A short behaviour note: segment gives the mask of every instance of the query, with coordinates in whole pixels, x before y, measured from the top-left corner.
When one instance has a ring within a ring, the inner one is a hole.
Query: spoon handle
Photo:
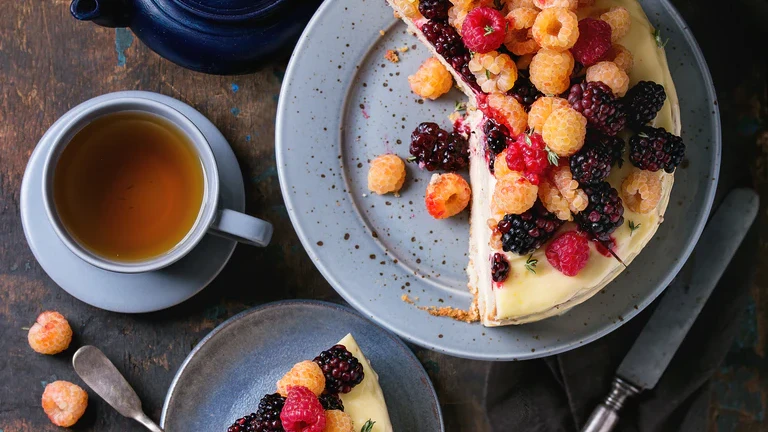
[[[153,432],[163,432],[163,430],[147,416],[143,412],[133,418],[138,422],[144,426],[144,427]]]

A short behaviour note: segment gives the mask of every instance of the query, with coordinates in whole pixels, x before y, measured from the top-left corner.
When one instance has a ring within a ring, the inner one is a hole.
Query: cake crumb
[[[398,51],[402,53],[407,52],[409,49],[410,48],[407,45],[397,48],[397,52]]]
[[[396,51],[392,50],[387,50],[384,57],[389,61],[393,63],[398,63],[400,60],[398,55]]]
[[[411,298],[408,294],[404,294],[401,296],[401,300],[409,304],[415,304],[415,301],[416,300],[418,300],[418,296],[415,300],[413,298]]]
[[[479,321],[479,314],[474,309],[466,310],[445,306],[443,307],[429,306],[419,306],[418,308],[429,313],[431,315],[439,317],[447,317],[459,321],[470,323]]]
[[[383,30],[379,30],[380,35],[383,36],[385,35],[385,31]]]

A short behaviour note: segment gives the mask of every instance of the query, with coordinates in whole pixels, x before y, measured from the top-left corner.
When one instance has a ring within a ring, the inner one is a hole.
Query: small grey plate
[[[275,384],[294,363],[313,358],[351,332],[378,375],[395,431],[444,432],[440,406],[431,381],[419,361],[405,344],[393,335],[375,325],[348,308],[326,302],[297,300],[269,303],[244,312],[231,318],[214,329],[191,352],[178,371],[167,394],[161,417],[161,425],[167,432],[192,431],[224,431],[237,419],[255,411],[262,396],[276,391]]]
[[[51,145],[50,137],[77,112],[98,102],[125,96],[146,98],[171,106],[186,116],[199,128],[211,145],[219,169],[220,185],[220,199],[222,206],[238,211],[245,211],[245,196],[242,175],[234,154],[225,138],[211,122],[192,107],[168,96],[142,91],[128,91],[107,94],[82,103],[66,113],[52,125],[41,139],[30,157],[22,182],[21,193],[21,217],[25,235],[32,251],[41,266],[50,277],[67,292],[82,301],[98,308],[125,313],[139,313],[156,311],[176,305],[195,295],[216,277],[229,259],[236,245],[235,241],[208,235],[185,257],[176,263],[159,271],[137,274],[113,273],[90,265],[73,254],[57,236],[45,212],[42,193],[42,172],[46,155]]]
[[[713,86],[703,57],[685,22],[666,0],[641,0],[649,19],[669,40],[666,50],[682,108],[682,134],[687,146],[687,161],[677,172],[666,220],[648,246],[624,273],[598,295],[561,316],[526,325],[490,328],[434,317],[400,299],[406,293],[420,305],[449,306],[466,309],[470,303],[466,272],[469,229],[466,215],[441,221],[433,220],[424,209],[424,193],[430,174],[409,164],[406,185],[400,197],[371,195],[367,190],[368,161],[388,151],[407,157],[411,131],[422,121],[435,121],[448,129],[447,116],[464,96],[454,92],[435,101],[419,101],[410,91],[407,78],[429,54],[393,15],[383,0],[337,0],[324,2],[302,36],[288,68],[278,107],[276,152],[282,193],[294,227],[313,262],[336,290],[353,306],[367,316],[411,342],[451,355],[486,360],[511,360],[547,356],[581,346],[617,328],[653,301],[668,285],[688,257],[703,228],[713,200],[718,174],[721,147],[720,124]],[[385,51],[407,46],[396,65],[384,59]]]

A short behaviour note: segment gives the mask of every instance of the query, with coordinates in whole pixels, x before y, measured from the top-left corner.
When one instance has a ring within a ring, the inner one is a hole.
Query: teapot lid
[[[279,7],[282,2],[281,0],[175,0],[180,6],[192,13],[208,19],[232,21],[246,20],[258,17],[262,17],[272,12]]]

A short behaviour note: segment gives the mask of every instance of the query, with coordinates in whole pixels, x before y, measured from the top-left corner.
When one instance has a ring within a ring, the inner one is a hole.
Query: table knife
[[[678,276],[668,287],[658,306],[616,372],[609,395],[593,412],[581,432],[611,432],[619,421],[619,412],[628,398],[655,386],[702,309],[707,299],[717,284],[757,215],[760,200],[754,191],[747,189],[736,189],[730,193],[707,225],[696,247],[689,263],[693,268],[688,277]]]

